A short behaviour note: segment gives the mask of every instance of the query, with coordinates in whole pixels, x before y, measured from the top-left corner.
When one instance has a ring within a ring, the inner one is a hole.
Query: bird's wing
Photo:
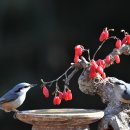
[[[12,101],[18,98],[18,95],[13,93],[14,94],[10,93],[8,93],[4,95],[0,98],[0,104],[4,104],[3,103]]]

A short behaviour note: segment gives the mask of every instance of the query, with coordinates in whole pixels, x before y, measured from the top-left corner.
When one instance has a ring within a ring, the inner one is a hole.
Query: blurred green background
[[[116,31],[111,33],[112,35],[116,35],[123,38],[123,34],[119,33],[121,29],[126,29],[126,31],[130,32],[130,19],[129,2],[125,1],[109,0],[110,1],[104,0],[93,1],[95,0],[74,1],[60,0],[62,1],[54,0],[1,0],[0,3],[0,96],[1,96],[19,82],[40,83],[41,77],[46,81],[51,80],[56,78],[65,71],[73,60],[74,52],[74,45],[81,44],[85,46],[85,48],[90,48],[91,54],[92,55],[100,44],[98,40],[100,33],[104,27],[115,28]],[[73,100],[69,102],[64,102],[59,106],[54,106],[52,102],[53,97],[52,95],[49,99],[45,99],[42,94],[39,86],[32,89],[28,92],[26,100],[19,110],[39,109],[50,108],[74,108],[97,109],[103,109],[106,107],[101,102],[100,98],[96,96],[92,96],[86,95],[79,91],[78,86],[77,80],[81,72],[81,70],[71,81],[70,85],[70,89],[72,89],[73,95]],[[114,76],[127,82],[130,82],[130,77],[129,79],[130,71],[129,67],[130,65],[130,57],[125,56],[121,56],[121,64],[112,66],[106,70],[107,76]],[[32,126],[30,126],[12,118],[13,113],[6,113],[0,110],[0,130],[6,130],[10,129],[17,130],[30,130]],[[106,43],[99,54],[98,52],[97,58],[103,58],[111,51],[114,46],[115,41],[111,40],[112,41]],[[96,124],[91,125],[92,130],[95,130]]]

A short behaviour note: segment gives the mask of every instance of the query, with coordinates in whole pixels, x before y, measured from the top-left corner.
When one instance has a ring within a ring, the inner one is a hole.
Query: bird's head
[[[125,82],[121,80],[119,80],[115,78],[112,82],[114,87],[114,91],[115,95],[117,98],[118,99],[122,102],[126,103],[130,103],[130,84]]]
[[[24,83],[21,83],[17,84],[14,88],[15,93],[17,93],[21,94],[25,93],[31,88],[37,85],[35,84]]]

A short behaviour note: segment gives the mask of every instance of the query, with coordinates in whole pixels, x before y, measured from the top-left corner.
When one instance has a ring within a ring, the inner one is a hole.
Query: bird
[[[16,85],[10,90],[6,93],[0,98],[0,109],[6,112],[12,112],[10,111],[17,112],[18,112],[17,108],[21,106],[25,100],[26,96],[26,94],[30,88],[34,87],[35,86],[37,85],[35,84],[31,84],[24,82],[22,83],[20,83]]]
[[[130,84],[125,82],[121,80],[118,80],[114,82],[114,92],[116,97],[120,102],[125,103],[130,103]]]

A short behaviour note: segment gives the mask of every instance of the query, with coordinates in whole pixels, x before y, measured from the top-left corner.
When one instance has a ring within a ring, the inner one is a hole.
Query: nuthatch
[[[5,112],[9,112],[13,111],[16,112],[18,111],[17,108],[22,105],[26,97],[26,93],[27,93],[29,89],[37,85],[35,84],[24,83],[20,83],[18,84],[12,89],[5,94],[0,98],[0,109],[4,110]]]
[[[130,103],[130,84],[126,83],[125,82],[121,80],[118,80],[114,82],[114,88],[115,96],[118,98],[116,99],[120,99],[118,100],[124,103]]]

